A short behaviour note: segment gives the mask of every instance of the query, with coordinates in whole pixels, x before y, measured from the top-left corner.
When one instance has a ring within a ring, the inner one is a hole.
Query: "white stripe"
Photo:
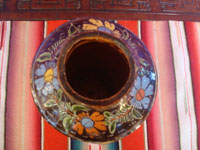
[[[90,145],[91,146],[91,150],[99,150],[99,148],[101,145],[100,144],[96,144],[88,143],[88,150],[89,150]]]
[[[41,150],[44,150],[44,139],[45,141],[44,136],[44,120],[42,116],[41,118]],[[43,37],[46,38],[47,34],[47,21],[44,21],[44,33]]]
[[[5,131],[5,109],[6,95],[7,79],[8,63],[9,49],[10,35],[11,25],[10,21],[6,21],[5,23],[6,29],[5,37],[5,42],[4,46],[2,50],[0,50],[0,68],[3,67],[3,71],[1,75],[0,73],[1,86],[0,84],[1,88],[0,107],[0,149],[4,150],[4,146],[5,140],[4,141]],[[3,58],[3,62],[1,65],[1,61]],[[4,56],[2,53],[4,50]]]
[[[141,21],[138,21],[138,36],[141,40]]]
[[[44,38],[46,38],[47,34],[47,21],[44,21]]]
[[[119,145],[119,150],[122,150],[122,141],[120,140],[118,141]]]
[[[180,144],[182,149],[193,150],[197,149],[197,140],[196,131],[197,133],[196,120],[193,93],[191,80],[190,67],[188,54],[185,35],[183,22],[170,21],[169,23],[170,27],[171,40],[173,52],[174,61],[175,69],[177,96],[177,106],[179,123],[180,133]]]
[[[71,150],[71,138],[70,137],[66,138],[68,139],[68,150]]]
[[[41,150],[44,150],[44,120],[42,116],[41,119]]]
[[[148,150],[148,139],[147,126],[147,122],[145,120],[144,125],[144,138],[145,146],[145,150]]]

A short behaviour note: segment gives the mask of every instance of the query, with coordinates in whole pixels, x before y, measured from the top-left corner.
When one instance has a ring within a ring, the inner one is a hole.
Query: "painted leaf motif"
[[[110,122],[108,126],[109,130],[109,131],[112,135],[115,131],[116,129],[116,121],[115,120],[111,122]]]
[[[75,25],[71,23],[68,31],[68,37],[72,35],[80,32],[80,28],[75,26]]]
[[[49,99],[48,101],[44,103],[44,107],[50,107],[57,106],[58,105],[54,99]]]
[[[116,115],[120,116],[118,115],[123,115],[124,113],[128,113],[126,112],[130,110],[132,106],[127,104],[122,106],[121,106],[119,110],[119,111],[116,112]]]
[[[103,113],[106,118],[110,118],[108,117],[112,116],[111,112],[106,111]]]
[[[60,102],[61,100],[63,91],[60,89],[57,91],[57,98]]]
[[[61,111],[59,114],[59,120],[64,120],[64,118],[69,117],[71,116],[65,111]]]
[[[72,103],[65,103],[65,106],[67,110],[72,111],[71,104]]]
[[[123,30],[122,33],[122,39],[127,40],[128,40],[129,36],[129,34],[127,30]]]
[[[122,119],[123,124],[124,123],[127,122],[126,117],[127,116],[123,116]]]
[[[90,110],[88,108],[82,105],[74,104],[76,105],[72,105],[72,111],[75,115],[77,113],[75,112],[81,111],[85,111]]]
[[[64,128],[67,133],[71,127],[71,126],[73,122],[73,118],[71,117],[66,117],[64,118],[62,123]]]
[[[133,118],[138,119],[142,119],[143,116],[142,115],[139,111],[133,108],[131,111]]]
[[[123,113],[127,112],[130,108],[130,106],[129,108],[127,104],[126,106],[120,108],[120,113]]]
[[[44,62],[48,60],[51,60],[51,53],[49,52],[45,52],[43,53],[38,57],[36,61],[39,62]]]

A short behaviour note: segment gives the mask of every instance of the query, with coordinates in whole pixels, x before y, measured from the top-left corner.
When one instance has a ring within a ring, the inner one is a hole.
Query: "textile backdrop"
[[[105,145],[86,143],[71,139],[60,133],[45,121],[40,115],[33,101],[30,89],[30,71],[33,58],[38,48],[46,36],[53,30],[60,25],[66,22],[66,20],[60,21],[23,21],[12,21],[0,22],[0,150],[74,150],[133,150],[176,150],[180,149],[187,150],[194,150],[200,148],[200,68],[200,23],[194,22],[160,21],[126,21],[118,20],[117,22],[131,30],[143,40],[153,57],[157,69],[158,77],[158,85],[157,94],[153,108],[146,122],[134,132],[120,141],[110,144]]]

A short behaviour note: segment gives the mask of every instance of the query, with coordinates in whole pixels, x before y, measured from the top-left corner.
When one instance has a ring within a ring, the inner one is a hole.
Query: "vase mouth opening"
[[[111,105],[117,104],[123,96],[125,96],[131,87],[134,80],[135,68],[133,60],[131,55],[128,49],[124,43],[119,39],[113,36],[104,33],[98,32],[89,32],[71,38],[65,43],[58,61],[58,78],[60,82],[61,86],[65,93],[69,96],[71,100],[93,107],[97,107],[99,108]]]

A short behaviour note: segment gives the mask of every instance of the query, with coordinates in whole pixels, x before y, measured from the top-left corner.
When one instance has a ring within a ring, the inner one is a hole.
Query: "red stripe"
[[[120,24],[125,27],[132,31],[134,34],[138,35],[138,21],[124,20],[119,20],[117,21],[119,25]]]
[[[157,150],[162,149],[162,141],[161,134],[162,136],[160,121],[159,101],[158,97],[158,95],[155,100],[154,105],[147,119],[147,123],[148,137],[148,146],[149,150]],[[141,23],[141,32],[142,40],[146,45],[152,56],[155,62],[156,57],[155,54],[154,50],[155,48],[153,35],[152,31],[153,27],[153,22],[147,22],[145,21]],[[149,40],[149,35],[153,36],[152,37],[151,40]],[[154,123],[157,122],[157,124]]]
[[[89,150],[91,150],[91,144],[89,144]]]
[[[99,143],[99,150],[101,150],[101,145]]]
[[[66,135],[65,137],[65,135],[61,133],[50,125],[48,122],[44,121],[44,150],[67,150],[68,148],[68,140]]]
[[[67,20],[58,20],[56,21],[48,21],[47,24],[47,35],[48,35],[55,29],[59,26],[67,22]]]
[[[199,93],[200,85],[200,58],[200,44],[199,46],[200,40],[199,34],[200,32],[200,25],[199,23],[191,22],[185,22],[186,40],[187,38],[188,49],[190,61],[190,65],[192,78],[193,88],[194,99],[196,115],[197,122],[198,138],[198,146],[200,149],[200,108],[199,110],[200,104],[200,91]]]
[[[44,125],[44,150],[67,150],[68,148],[68,143],[67,136],[66,136],[55,129],[48,123],[45,120]],[[62,20],[64,21],[48,21],[47,24],[47,37],[49,33],[50,33],[56,28],[62,24],[68,21],[64,20],[66,21]]]
[[[130,150],[134,149],[139,150],[144,150],[145,148],[144,133],[144,129],[143,125],[140,127],[131,134],[122,139],[122,149],[125,150]]]

